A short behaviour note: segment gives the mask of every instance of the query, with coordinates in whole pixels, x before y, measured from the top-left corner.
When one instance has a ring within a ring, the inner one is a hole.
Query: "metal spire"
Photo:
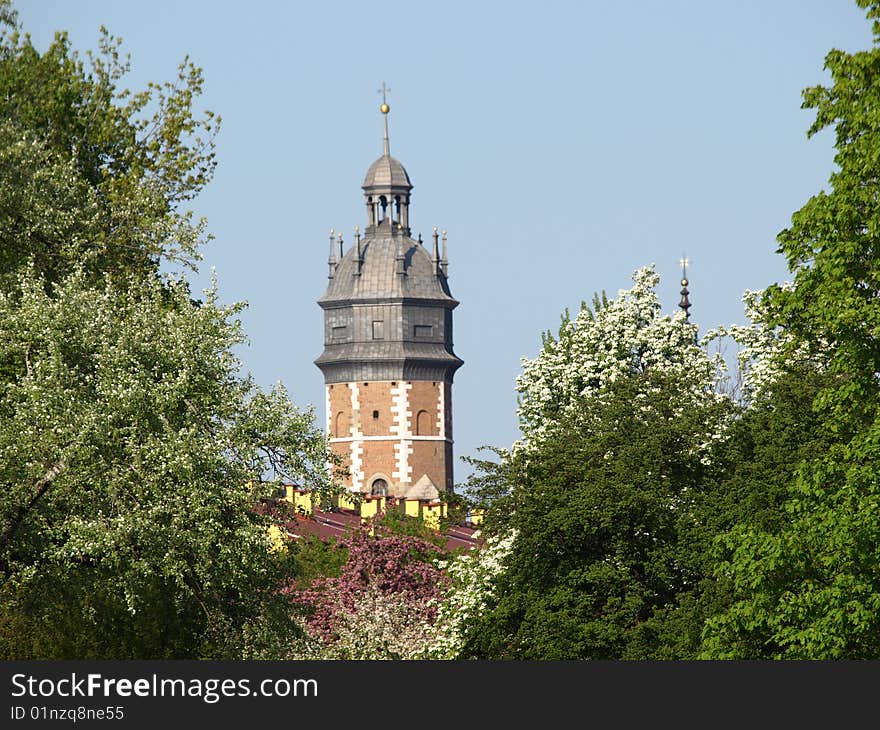
[[[390,156],[390,147],[388,127],[388,118],[387,116],[390,110],[390,107],[387,103],[387,95],[391,90],[387,88],[385,82],[383,82],[382,87],[379,91],[382,95],[382,102],[380,109],[383,115],[384,130],[383,147],[383,156]]]
[[[680,292],[681,298],[679,306],[685,313],[686,319],[689,320],[689,308],[692,306],[689,300],[689,295],[687,273],[687,267],[690,262],[684,254],[679,263],[682,267],[682,273],[681,284],[682,288]]]

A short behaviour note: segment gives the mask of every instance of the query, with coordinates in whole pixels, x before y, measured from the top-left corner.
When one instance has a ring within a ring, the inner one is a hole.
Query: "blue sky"
[[[822,61],[832,47],[853,51],[871,47],[870,25],[852,0],[673,0],[410,3],[219,1],[18,0],[16,7],[37,48],[45,48],[55,30],[67,30],[76,49],[95,48],[101,24],[120,37],[131,59],[130,89],[173,78],[178,63],[187,53],[205,72],[202,105],[222,115],[216,178],[192,205],[214,235],[194,284],[205,288],[215,267],[223,301],[248,300],[243,322],[251,343],[239,351],[245,367],[263,387],[282,380],[298,405],[313,404],[323,425],[323,380],[313,361],[322,350],[322,316],[316,302],[326,286],[327,237],[331,226],[347,235],[365,223],[360,186],[368,165],[382,153],[378,87],[389,84],[391,152],[405,165],[413,182],[412,230],[428,241],[433,225],[448,229],[451,291],[461,303],[455,313],[455,352],[466,362],[456,375],[453,400],[456,456],[476,455],[479,445],[508,446],[518,437],[515,385],[521,358],[538,354],[541,331],[558,327],[560,314],[604,289],[610,296],[630,286],[633,269],[653,262],[663,279],[658,290],[670,314],[679,303],[679,258],[689,256],[693,321],[705,328],[744,321],[741,292],[788,278],[774,239],[795,210],[826,185],[833,166],[833,132],[805,138],[813,113],[800,109],[802,88],[829,80]],[[458,462],[455,480],[462,481],[470,469]]]

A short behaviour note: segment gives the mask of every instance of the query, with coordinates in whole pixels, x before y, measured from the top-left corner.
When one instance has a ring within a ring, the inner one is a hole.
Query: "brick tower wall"
[[[372,382],[333,383],[326,386],[326,426],[332,449],[341,456],[350,473],[344,481],[354,491],[369,492],[376,477],[385,478],[391,495],[401,496],[426,473],[439,490],[452,489],[451,384],[440,381],[388,381]]]

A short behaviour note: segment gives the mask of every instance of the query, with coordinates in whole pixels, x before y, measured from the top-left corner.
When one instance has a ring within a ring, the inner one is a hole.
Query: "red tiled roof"
[[[453,525],[448,527],[446,534],[447,541],[446,544],[446,550],[451,551],[462,548],[470,548],[479,544],[479,540],[474,537],[477,530],[459,525]]]
[[[311,516],[297,515],[286,523],[288,534],[295,538],[301,538],[307,536],[315,536],[325,540],[332,538],[341,539],[351,530],[360,526],[361,520],[359,514],[346,510],[326,512],[316,510]],[[452,525],[447,530],[445,547],[447,551],[452,551],[471,548],[479,544],[479,540],[474,537],[476,530],[469,527],[458,525]]]
[[[289,533],[298,538],[309,535],[314,535],[324,539],[332,537],[338,538],[342,537],[349,531],[358,527],[362,521],[359,515],[346,511],[330,512],[315,511],[311,516],[298,515],[285,524]]]

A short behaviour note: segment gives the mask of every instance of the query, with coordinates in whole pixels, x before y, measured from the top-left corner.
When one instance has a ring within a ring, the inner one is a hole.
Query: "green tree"
[[[812,405],[832,437],[820,454],[806,454],[791,482],[785,522],[778,528],[745,521],[727,536],[720,573],[735,585],[735,605],[712,620],[706,630],[705,655],[710,657],[757,658],[875,658],[880,655],[880,474],[880,382],[880,307],[880,174],[880,2],[856,0],[873,21],[873,48],[853,54],[834,49],[827,54],[825,64],[833,84],[805,89],[803,107],[817,110],[809,136],[833,126],[836,132],[836,169],[830,177],[830,189],[811,198],[792,218],[791,226],[779,234],[779,251],[785,255],[794,278],[792,287],[772,286],[766,292],[772,323],[790,333],[783,357],[813,357],[827,364],[826,377]]]
[[[15,270],[30,260],[50,283],[76,268],[84,268],[95,281],[106,275],[153,274],[160,259],[175,259],[191,265],[199,259],[198,246],[206,240],[204,221],[196,221],[191,211],[182,211],[180,205],[192,199],[211,178],[215,167],[214,140],[220,120],[210,110],[197,117],[193,108],[202,88],[202,71],[187,58],[179,65],[177,80],[134,93],[120,86],[129,68],[127,58],[120,58],[120,41],[102,28],[98,53],[88,52],[88,66],[72,48],[65,33],[58,33],[46,51],[40,54],[20,27],[9,0],[0,0],[0,280],[12,284]]]
[[[681,316],[662,317],[655,289],[658,279],[650,268],[634,273],[635,286],[614,300],[598,300],[594,310],[584,307],[575,319],[564,318],[557,337],[545,336],[542,352],[526,363],[518,382],[523,440],[496,462],[477,462],[482,472],[468,486],[488,509],[486,528],[496,535],[515,535],[503,570],[494,578],[487,609],[458,634],[464,636],[462,655],[498,658],[554,659],[691,657],[699,647],[701,621],[677,609],[701,593],[710,538],[698,517],[719,469],[711,456],[731,419],[732,403],[715,392],[717,365],[695,341],[695,327]],[[676,622],[675,632],[688,634],[672,648],[663,643]]]
[[[271,519],[254,512],[257,502],[272,495],[272,485],[261,481],[267,469],[317,488],[325,487],[326,440],[312,425],[313,413],[293,408],[283,388],[263,394],[241,372],[230,348],[243,341],[234,308],[219,307],[212,292],[203,306],[192,307],[185,285],[136,280],[128,288],[84,286],[85,274],[62,279],[48,296],[43,278],[23,274],[13,295],[0,293],[0,362],[16,376],[0,384],[0,597],[7,629],[0,637],[3,656],[52,658],[229,656],[257,649],[258,626],[267,640],[292,629],[281,598],[272,593],[290,569],[284,554],[270,555],[267,529]]]
[[[8,0],[0,0],[0,467],[0,655],[4,658],[123,658],[274,657],[287,653],[299,627],[279,589],[296,572],[293,551],[272,551],[268,528],[280,520],[258,505],[274,493],[265,479],[279,477],[327,492],[328,448],[310,409],[296,409],[282,387],[263,393],[242,370],[232,350],[243,342],[237,306],[220,306],[215,286],[202,303],[192,301],[186,280],[161,276],[159,263],[177,258],[194,265],[205,227],[179,208],[211,178],[216,119],[209,113],[199,120],[192,111],[201,86],[201,71],[185,60],[177,81],[133,95],[116,87],[127,67],[118,57],[119,43],[105,34],[88,72],[61,33],[42,55],[21,31]]]
[[[671,376],[647,374],[617,379],[600,401],[583,400],[581,415],[569,415],[548,427],[539,447],[511,455],[503,468],[512,480],[509,496],[495,503],[493,510],[506,509],[516,538],[497,590],[498,602],[471,633],[471,645],[465,649],[477,656],[541,659],[682,658],[663,655],[669,650],[657,644],[664,625],[684,595],[698,591],[707,570],[704,553],[710,541],[695,519],[715,468],[702,457],[699,447],[704,435],[698,427],[707,414],[679,410],[688,388]],[[690,631],[692,653],[698,646],[700,625]],[[711,407],[723,410],[724,402]]]

